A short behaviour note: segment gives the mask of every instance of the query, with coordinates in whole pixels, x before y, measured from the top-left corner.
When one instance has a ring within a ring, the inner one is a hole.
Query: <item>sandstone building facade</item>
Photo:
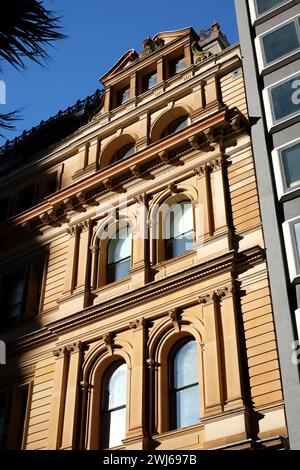
[[[287,430],[253,159],[239,45],[230,46],[216,23],[198,35],[192,28],[158,34],[144,42],[142,52],[128,51],[101,80],[104,89],[3,147],[0,165],[0,229],[1,337],[8,346],[8,363],[0,368],[0,432],[2,448],[43,449],[217,449],[283,448],[286,444]]]

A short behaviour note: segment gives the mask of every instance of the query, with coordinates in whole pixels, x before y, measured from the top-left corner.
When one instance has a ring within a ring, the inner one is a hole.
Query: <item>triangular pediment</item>
[[[129,66],[138,58],[138,54],[135,50],[131,49],[123,55],[113,67],[103,76],[98,80],[103,83],[104,83],[112,78],[124,70]]]

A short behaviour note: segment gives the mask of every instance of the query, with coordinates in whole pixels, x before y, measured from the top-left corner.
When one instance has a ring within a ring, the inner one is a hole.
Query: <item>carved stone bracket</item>
[[[108,333],[104,335],[103,335],[102,339],[106,347],[109,354],[112,355],[113,353],[114,339],[115,335],[112,333]]]
[[[170,183],[168,186],[169,191],[170,189],[171,194],[177,194],[181,192],[178,188],[176,184],[177,183]]]
[[[111,178],[105,178],[107,179],[103,180],[103,184],[105,188],[106,189],[110,191],[111,191],[113,187],[113,183]]]
[[[82,232],[82,227],[80,223],[79,223],[72,226],[70,226],[67,228],[67,232],[70,236],[71,237],[75,237]]]
[[[231,295],[235,292],[235,287],[233,286],[229,286],[231,287],[226,287],[219,289],[217,289],[209,294],[204,295],[199,297],[198,300],[199,303],[205,305],[205,304],[214,303],[219,303],[223,300],[222,299],[227,297]]]
[[[182,319],[181,313],[182,313],[181,309],[177,307],[178,308],[176,308],[169,310],[169,317],[173,325],[176,332],[179,333],[180,331],[180,323]]]

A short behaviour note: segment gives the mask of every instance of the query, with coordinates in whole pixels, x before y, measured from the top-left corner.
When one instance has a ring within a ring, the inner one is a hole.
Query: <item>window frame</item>
[[[288,62],[292,57],[293,59],[296,55],[300,55],[300,16],[299,14],[292,17],[269,29],[255,38],[255,46],[257,54],[259,73],[261,74],[271,70],[280,64]],[[270,34],[278,30],[287,25],[292,23],[296,25],[296,30],[299,42],[299,45],[297,49],[293,51],[286,54],[280,58],[276,59],[269,63],[266,62],[266,58],[265,49],[263,45],[263,39]]]
[[[284,78],[274,83],[263,89],[262,93],[263,97],[264,106],[265,106],[266,117],[268,132],[274,132],[278,129],[283,128],[289,123],[297,122],[300,116],[300,109],[294,113],[278,120],[275,119],[274,112],[274,108],[271,95],[271,91],[278,86],[290,81],[294,77],[299,77],[300,81],[300,70],[298,72],[291,74]]]
[[[110,243],[115,239],[111,238],[108,241],[106,249],[106,286],[110,286],[115,284],[119,282],[122,282],[129,279],[130,277],[130,271],[132,267],[133,244],[133,237],[132,228],[128,223],[127,226],[119,226],[118,230],[115,232],[114,236],[118,234],[122,229],[127,228],[128,231],[130,231],[131,245],[131,252],[130,257],[124,258],[123,259],[116,262],[109,263],[108,259]],[[109,281],[108,275],[109,267],[110,266],[114,265],[119,264],[128,259],[130,260],[130,266],[128,274],[128,276],[113,281]]]
[[[198,382],[193,384],[176,389],[174,385],[174,379],[175,359],[180,350],[186,345],[191,342],[195,342],[197,353],[197,343],[195,338],[191,336],[186,336],[173,345],[172,349],[170,351],[168,361],[168,386],[169,408],[169,428],[171,431],[180,430],[186,429],[192,426],[201,424],[201,411],[200,388],[200,372],[198,368]],[[199,395],[199,422],[183,427],[179,427],[177,423],[177,414],[176,410],[177,404],[177,395],[179,391],[189,389],[194,387],[198,387]],[[199,362],[196,357],[197,364]]]
[[[297,244],[294,228],[294,226],[300,224],[300,215],[283,223],[283,231],[285,243],[287,259],[289,269],[290,279],[291,283],[296,284],[300,284],[300,257],[298,253]]]
[[[177,237],[167,238],[163,239],[164,247],[164,257],[165,261],[170,261],[185,255],[193,252],[193,248],[190,250],[186,250],[178,255],[172,257],[168,257],[168,243],[170,243],[170,241],[174,241],[180,237],[181,237],[190,233],[191,233],[191,230],[187,231],[189,232],[182,233]],[[169,204],[169,209],[167,214],[164,214],[164,217],[162,217],[162,224],[166,224],[166,219],[169,215],[173,206],[177,205],[180,205],[188,203],[191,205],[192,210],[192,214],[193,234],[192,242],[194,245],[195,239],[195,217],[193,204],[191,200],[189,199],[185,199],[178,201],[174,201],[174,203],[170,205]],[[166,230],[164,226],[162,228],[162,235],[164,235]],[[183,212],[182,215],[183,217]]]
[[[249,0],[248,4],[249,4],[250,15],[252,24],[255,25],[272,17],[282,11],[283,11],[291,6],[295,3],[294,0],[286,0],[274,7],[270,9],[263,13],[259,14],[258,12],[256,0]]]
[[[122,358],[118,358],[118,359],[109,365],[106,369],[103,375],[101,382],[100,413],[99,445],[100,449],[108,449],[124,445],[121,443],[118,445],[113,447],[109,447],[109,443],[111,429],[111,425],[107,426],[107,422],[106,417],[111,415],[114,411],[117,411],[121,409],[125,409],[125,434],[123,439],[126,439],[127,427],[128,398],[128,366],[126,361]],[[115,371],[124,365],[126,366],[126,400],[125,405],[109,409],[109,400],[107,405],[104,409],[105,396],[105,392],[107,392],[109,387],[109,383]],[[104,445],[104,441],[108,442],[108,446]]]
[[[272,152],[272,157],[274,172],[277,191],[278,199],[280,201],[286,200],[299,194],[300,194],[300,180],[296,187],[291,188],[287,188],[282,157],[282,152],[298,144],[300,145],[300,138],[291,141],[279,147],[275,148]]]

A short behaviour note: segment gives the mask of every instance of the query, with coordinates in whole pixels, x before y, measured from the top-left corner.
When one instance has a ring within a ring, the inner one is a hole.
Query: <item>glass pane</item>
[[[296,223],[294,227],[296,240],[296,244],[298,255],[298,261],[300,264],[300,223]]]
[[[300,83],[300,75],[290,80],[275,87],[271,91],[271,95],[273,104],[275,120],[280,120],[286,117],[294,114],[300,111],[299,87]]]
[[[143,78],[143,90],[144,92],[151,89],[152,88],[157,84],[157,73],[154,72],[154,73],[148,75]]]
[[[122,444],[122,439],[124,439],[126,434],[126,408],[122,408],[124,409],[117,410],[110,413],[110,417],[109,438],[109,448],[117,446]]]
[[[129,144],[127,145],[117,152],[116,153],[113,158],[111,162],[111,164],[129,157],[135,153],[135,144]]]
[[[131,266],[131,258],[127,258],[127,259],[108,265],[107,280],[108,283],[117,282],[117,281],[128,277]]]
[[[293,22],[288,24],[265,36],[262,40],[265,54],[266,63],[270,63],[280,58],[285,56],[294,51],[298,49],[300,45],[297,32],[295,23]]]
[[[108,390],[109,397],[108,402],[108,409],[110,410],[121,406],[126,405],[127,383],[127,365],[124,363],[113,372],[109,381]]]
[[[270,10],[271,10],[276,7],[287,2],[287,0],[256,0],[257,7],[257,11],[258,15],[265,13]]]
[[[186,233],[193,231],[193,210],[191,202],[186,201],[179,204],[175,204],[171,207],[169,212],[166,218],[166,224],[165,228],[166,238],[173,238],[181,236]]]
[[[121,105],[130,99],[130,88],[124,88],[118,92],[118,101],[117,99],[118,105]]]
[[[197,384],[196,386],[180,391],[176,393],[176,405],[177,429],[183,428],[189,426],[196,424],[200,422],[200,408],[199,387]]]
[[[108,263],[114,263],[126,258],[131,257],[131,231],[129,227],[124,227],[126,228],[121,229],[109,243],[108,256]]]
[[[287,189],[290,189],[300,184],[300,143],[286,149],[281,152],[283,166],[286,184]]]
[[[175,357],[174,364],[174,388],[177,389],[190,385],[198,383],[198,367],[197,354],[196,341],[192,340],[194,341],[190,341],[180,348]]]
[[[180,238],[175,238],[168,240],[167,239],[166,246],[167,251],[166,256],[168,260],[192,250],[193,248],[194,237],[194,233],[193,231],[189,233],[184,235],[185,236],[180,236]]]
[[[25,271],[21,270],[14,273],[4,278],[3,285],[3,289],[4,307],[7,319],[15,318],[21,315],[22,311],[24,295],[25,283]]]

